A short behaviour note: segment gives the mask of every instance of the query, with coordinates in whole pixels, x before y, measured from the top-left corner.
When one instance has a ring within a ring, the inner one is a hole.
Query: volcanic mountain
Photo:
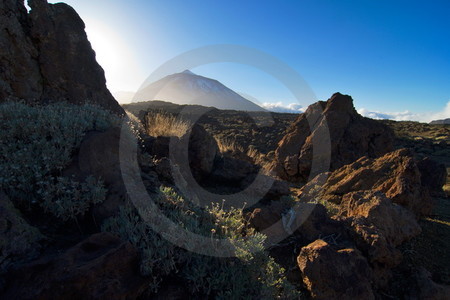
[[[185,71],[167,76],[151,84],[137,92],[132,102],[140,101],[159,100],[168,101],[177,104],[194,104],[206,106],[211,106],[219,109],[249,111],[266,111],[263,108],[248,100],[216,80],[198,75],[186,69]]]

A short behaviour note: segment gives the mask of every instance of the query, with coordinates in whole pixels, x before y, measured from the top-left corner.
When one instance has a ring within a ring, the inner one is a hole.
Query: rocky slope
[[[28,14],[23,1],[11,0],[4,0],[0,4],[0,102],[9,99],[22,99],[28,102],[48,103],[58,101],[65,101],[78,104],[88,102],[95,103],[117,113],[123,113],[122,109],[115,100],[106,87],[106,82],[103,70],[96,61],[94,52],[84,30],[85,26],[83,21],[71,7],[64,3],[48,4],[46,0],[32,0],[28,1],[31,10]]]

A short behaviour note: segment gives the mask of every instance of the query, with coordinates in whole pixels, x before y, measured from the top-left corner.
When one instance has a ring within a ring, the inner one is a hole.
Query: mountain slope
[[[139,91],[137,93],[133,100],[138,101],[159,100],[168,101],[177,104],[195,104],[215,107],[221,109],[252,111],[264,111],[266,110],[243,97],[216,80],[197,75],[186,69],[184,72],[173,74],[165,77],[151,84]]]

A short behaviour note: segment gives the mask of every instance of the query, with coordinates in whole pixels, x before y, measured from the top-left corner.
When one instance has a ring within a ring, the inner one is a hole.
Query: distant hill
[[[450,124],[450,118],[445,119],[439,120],[434,120],[430,122],[430,124],[435,125]]]
[[[213,79],[197,75],[186,69],[184,72],[173,74],[165,77],[151,84],[137,92],[133,100],[134,102],[139,101],[159,100],[168,101],[177,104],[194,104],[221,109],[247,111],[265,111],[265,109],[250,101],[227,87],[218,81]]]

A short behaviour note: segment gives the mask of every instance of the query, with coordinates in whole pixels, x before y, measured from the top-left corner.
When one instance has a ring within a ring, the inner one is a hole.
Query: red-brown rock
[[[353,99],[349,96],[336,93],[326,102],[321,101],[309,106],[305,113],[301,115],[288,130],[286,135],[280,142],[275,154],[276,160],[276,165],[275,169],[278,175],[284,179],[292,181],[306,181],[308,177],[312,178],[319,173],[336,169],[353,162],[363,156],[377,157],[393,150],[393,133],[388,127],[374,120],[363,117],[357,113],[353,106]],[[314,161],[314,170],[310,170]]]
[[[343,198],[340,207],[340,215],[347,219],[354,233],[354,237],[359,249],[365,252],[368,256],[371,263],[377,263],[391,267],[400,263],[401,259],[401,253],[395,247],[412,238],[420,233],[421,229],[417,222],[413,213],[407,209],[399,205],[393,203],[381,192],[366,191],[364,192],[354,192],[346,194]]]
[[[334,172],[321,174],[307,184],[303,189],[302,197],[305,201],[310,200],[319,199],[335,203],[340,204],[344,195],[351,192],[360,191],[381,191],[393,202],[402,205],[417,214],[426,214],[430,212],[432,207],[432,201],[427,188],[422,185],[421,180],[421,175],[411,152],[406,149],[400,149],[376,159],[364,157],[351,164],[342,167]],[[326,183],[318,186],[318,182],[324,182],[326,179]]]
[[[300,253],[297,259],[298,265],[302,273],[303,282],[311,294],[314,299],[375,299],[371,285],[371,279],[372,275],[371,270],[367,261],[357,249],[350,248],[337,250],[322,240],[316,240],[316,241],[302,248]]]

